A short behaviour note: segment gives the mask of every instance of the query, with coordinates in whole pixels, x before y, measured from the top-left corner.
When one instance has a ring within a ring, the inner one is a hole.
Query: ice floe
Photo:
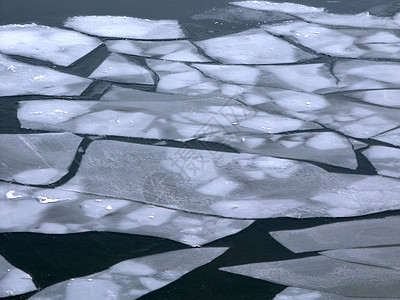
[[[320,8],[293,3],[284,2],[282,3],[278,3],[266,1],[237,1],[235,2],[230,2],[230,4],[246,8],[254,9],[258,10],[275,11],[287,13],[291,14],[302,13],[307,13],[324,12],[324,8]]]
[[[136,299],[143,295],[160,288],[178,279],[187,273],[203,265],[208,263],[224,253],[228,248],[203,248],[199,249],[188,249],[175,251],[123,261],[101,272],[82,277],[71,279],[46,288],[28,299],[33,300],[60,299],[66,300],[83,299],[88,300],[111,299]]]
[[[32,24],[24,24],[22,25],[10,25],[0,26],[0,52],[7,54],[24,56],[51,62],[58,65],[67,66],[84,56],[102,44],[98,39],[81,34],[73,31]]]
[[[70,133],[44,133],[42,134],[4,134],[0,135],[0,152],[2,153],[0,161],[0,179],[26,184],[40,184],[44,185],[56,182],[67,173],[76,153],[78,146],[82,139]]]
[[[347,297],[341,296],[335,294],[320,292],[320,291],[304,289],[300,288],[289,287],[274,297],[273,300],[296,300],[300,299],[305,300],[356,300],[360,298]],[[377,300],[379,298],[373,298]]]
[[[382,146],[372,146],[369,148],[362,152],[374,166],[377,170],[378,174],[395,177],[400,177],[400,149]]]
[[[396,270],[347,262],[322,256],[312,256],[312,257],[283,261],[260,263],[221,268],[221,270],[289,286],[315,290],[349,297],[370,298],[397,298],[400,294],[400,272]]]
[[[105,42],[110,51],[120,53],[159,59],[175,61],[194,62],[209,62],[210,60],[199,53],[197,48],[190,42],[186,40],[168,41],[160,41],[156,42],[144,41],[120,40],[111,40]]]
[[[142,84],[153,85],[154,83],[151,72],[146,68],[118,54],[112,53],[100,66],[89,75],[89,78],[94,79],[98,79],[105,80],[122,83],[138,84]]]
[[[79,95],[87,88],[92,81],[88,79],[59,72],[49,68],[30,65],[7,57],[7,56],[0,54],[0,96],[28,95],[30,94],[59,96],[64,95],[72,96]]]
[[[242,32],[233,34],[195,42],[199,46],[209,55],[222,63],[233,64],[268,64],[289,63],[314,58],[314,55],[308,53],[298,48],[283,40],[273,36],[260,29],[252,29]]]
[[[377,140],[391,144],[396,146],[400,146],[400,128],[396,128],[396,129],[383,133],[374,137],[372,137],[376,140]]]
[[[152,146],[112,141],[94,141],[87,150],[77,174],[67,183],[60,187],[63,189],[137,201],[186,211],[237,218],[266,218],[283,216],[301,218],[326,216],[339,217],[359,215],[400,208],[400,187],[396,179],[372,176],[330,173],[318,167],[306,163],[257,155],[194,150],[189,147],[176,148]],[[160,190],[148,185],[149,178],[161,172],[169,174],[175,190],[173,197],[163,198]],[[144,197],[151,192],[154,197]]]
[[[346,96],[368,103],[376,105],[389,107],[396,108],[400,108],[400,90],[396,89],[389,89],[387,90],[373,90],[365,91],[351,92],[345,93]]]
[[[14,296],[34,291],[38,290],[32,280],[31,276],[20,269],[15,267],[7,261],[4,257],[0,255],[0,298]]]
[[[298,230],[292,230],[271,232],[272,237],[287,248],[296,253],[337,249],[341,249],[363,247],[370,247],[390,245],[395,245],[400,243],[400,216],[389,217],[376,219],[341,222]]]
[[[121,16],[78,16],[69,18],[65,21],[64,25],[75,30],[93,35],[105,37],[126,38],[132,39],[157,40],[183,38],[184,34],[176,20],[152,20]]]

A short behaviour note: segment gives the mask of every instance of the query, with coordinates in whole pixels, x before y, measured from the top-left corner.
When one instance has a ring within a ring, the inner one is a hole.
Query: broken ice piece
[[[0,298],[14,296],[30,292],[38,290],[32,280],[32,277],[28,274],[10,264],[4,257],[0,256]]]
[[[399,128],[392,130],[373,137],[373,139],[391,144],[396,146],[400,146],[400,128]]]
[[[376,90],[362,91],[345,93],[346,96],[369,103],[377,105],[395,108],[400,108],[400,89],[389,89],[387,90]]]
[[[10,25],[0,26],[0,52],[7,54],[24,56],[51,62],[58,65],[67,66],[84,56],[102,44],[98,39],[81,34],[73,31],[32,24],[25,24],[23,25]]]
[[[199,249],[190,249],[168,252],[155,255],[142,257],[124,261],[112,266],[107,270],[84,277],[76,278],[53,285],[42,290],[30,298],[30,300],[61,299],[83,299],[88,300],[111,299],[136,299],[143,295],[160,288],[178,279],[187,273],[203,265],[208,263],[224,253],[228,248],[201,248]]]
[[[289,14],[304,13],[323,12],[325,8],[320,8],[293,3],[284,2],[280,3],[265,1],[238,1],[234,2],[230,2],[230,4],[246,8],[258,10],[275,11],[287,13]]]
[[[366,149],[363,153],[373,165],[376,169],[379,174],[394,177],[400,177],[400,149],[382,146],[371,146],[370,148]]]
[[[300,288],[290,287],[287,288],[279,294],[274,297],[273,300],[300,300],[298,299],[307,300],[358,300],[361,298],[345,297],[330,293],[326,293],[319,291]],[[383,298],[378,300],[384,300],[388,298]],[[373,298],[377,300],[379,298]]]
[[[99,67],[90,74],[89,78],[96,79],[107,80],[115,82],[123,83],[138,84],[145,84],[150,85],[154,84],[154,79],[153,81],[152,75],[149,70],[124,57],[114,53],[112,53]]]
[[[4,134],[0,135],[0,150],[1,154],[0,163],[0,179],[9,181],[13,181],[24,184],[42,184],[44,185],[54,183],[67,173],[76,153],[78,146],[82,139],[70,133],[45,133],[41,134]],[[52,112],[56,115],[65,112]]]
[[[105,37],[125,38],[149,40],[158,40],[183,38],[184,34],[176,20],[153,20],[119,16],[77,16],[69,18],[65,21],[64,26],[69,27],[75,30],[93,35]]]

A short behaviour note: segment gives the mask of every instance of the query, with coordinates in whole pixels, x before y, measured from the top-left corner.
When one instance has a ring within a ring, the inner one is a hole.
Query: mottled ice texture
[[[389,176],[396,177],[400,177],[400,149],[382,146],[373,146],[362,152],[374,166],[379,174]]]
[[[4,134],[0,135],[0,179],[17,182],[25,184],[48,184],[56,182],[67,173],[77,151],[78,146],[82,139],[69,133],[45,133],[43,134]]]
[[[31,94],[60,96],[65,95],[74,96],[79,95],[87,88],[92,81],[84,78],[59,72],[45,67],[30,65],[7,57],[7,56],[0,54],[0,96],[28,95]]]
[[[206,136],[202,140],[222,143],[230,146],[242,152],[279,157],[299,159],[310,161],[317,162],[354,169],[357,169],[357,161],[351,143],[344,137],[338,134],[331,132],[310,132],[308,133],[301,133],[278,135],[280,134],[253,134],[237,133],[227,134],[225,133],[216,135]]]
[[[5,258],[0,255],[0,298],[14,296],[30,292],[37,290],[36,286],[35,286],[30,275],[19,269],[10,264]]]
[[[151,72],[146,68],[118,54],[112,53],[94,72],[90,74],[89,78],[105,80],[122,83],[139,84],[146,84],[150,85],[154,84]]]
[[[343,222],[312,227],[306,229],[271,232],[272,237],[287,248],[296,253],[347,248],[368,247],[400,244],[400,217],[396,216],[385,218]],[[379,201],[379,197],[385,197],[377,195],[375,201]]]
[[[64,25],[78,31],[98,36],[107,37],[124,38],[150,40],[157,40],[183,38],[184,34],[176,20],[154,20],[117,16],[75,16],[67,19]]]
[[[47,189],[31,188],[14,184],[0,183],[0,232],[31,232],[51,234],[62,234],[93,231],[102,231],[154,236],[177,241],[192,246],[202,245],[212,241],[238,232],[250,225],[252,221],[235,220],[192,214],[133,202],[127,200],[99,197],[55,189]],[[154,185],[154,189],[164,189],[162,196],[170,198],[174,196],[174,186],[170,186],[169,177],[165,174],[159,174],[147,182],[148,187]],[[150,189],[144,197],[150,198],[154,196]]]
[[[186,40],[168,41],[153,42],[147,41],[112,40],[105,42],[110,51],[126,54],[140,56],[156,58],[174,61],[197,62],[208,62],[209,60],[198,52],[198,49],[190,42]]]
[[[372,90],[368,91],[350,92],[345,94],[346,96],[369,103],[376,105],[389,107],[396,108],[400,108],[400,89],[391,89],[389,90]]]
[[[285,285],[308,289],[318,290],[324,292],[350,297],[371,298],[399,297],[400,293],[400,280],[399,271],[390,269],[346,262],[322,256],[313,256],[299,259],[283,261],[260,263],[229,267],[222,268],[221,270]]]
[[[323,26],[300,21],[296,21],[273,25],[265,25],[261,28],[272,34],[287,37],[293,41],[311,49],[317,52],[333,56],[357,58],[398,58],[400,49],[400,36],[393,32],[374,29],[367,30],[363,29],[333,29]]]
[[[326,293],[318,291],[299,288],[291,287],[287,288],[279,294],[274,297],[273,300],[329,300],[358,300],[361,298],[345,297],[330,293]],[[379,298],[373,298],[376,300]]]
[[[58,65],[67,66],[84,56],[99,46],[101,43],[98,39],[81,34],[73,31],[32,24],[26,24],[22,25],[12,25],[0,26],[0,52],[7,54],[24,56],[51,62]]]
[[[397,129],[390,131],[384,133],[376,136],[375,135],[374,139],[377,140],[391,144],[396,146],[400,146],[400,128],[397,128]]]
[[[344,261],[363,264],[368,265],[400,270],[400,264],[399,260],[400,252],[400,247],[394,246],[390,247],[377,247],[369,248],[347,249],[341,249],[322,252],[320,254],[325,256]]]
[[[208,98],[204,99],[182,100],[175,101],[147,100],[100,102],[88,101],[54,100],[29,101],[20,103],[20,108],[18,112],[18,118],[22,126],[26,128],[47,130],[66,131],[77,133],[168,139],[191,139],[207,135],[213,135],[221,132],[252,133],[276,133],[288,131],[320,128],[320,126],[312,123],[252,109],[237,102],[237,101],[218,98]]]
[[[267,64],[288,63],[313,58],[314,56],[298,48],[283,40],[273,36],[259,29],[251,29],[246,31],[224,36],[196,42],[208,55],[223,63],[232,64]]]
[[[59,283],[44,289],[30,298],[30,300],[73,300],[82,299],[89,300],[112,299],[136,299],[143,295],[160,288],[178,279],[187,273],[213,260],[225,252],[228,248],[202,248],[200,249],[188,249],[175,251],[123,261],[101,272],[86,276],[72,279]]]
[[[340,217],[365,214],[387,210],[400,208],[400,188],[398,180],[376,176],[369,176],[335,173],[330,173],[310,164],[299,162],[256,155],[194,150],[187,147],[178,148],[160,147],[112,141],[95,141],[89,146],[78,171],[74,178],[60,188],[62,189],[133,200],[186,211],[238,218],[264,218],[285,216],[300,218],[324,216]],[[167,173],[174,190],[173,197],[163,198],[161,189],[147,185],[153,174]],[[149,197],[144,196],[150,191],[155,196]]]

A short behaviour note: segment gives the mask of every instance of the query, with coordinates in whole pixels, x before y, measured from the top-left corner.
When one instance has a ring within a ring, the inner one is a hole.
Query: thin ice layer
[[[253,133],[273,133],[298,130],[321,128],[317,125],[304,121],[252,109],[233,100],[217,98],[208,98],[206,99],[194,99],[171,101],[156,100],[152,101],[148,100],[101,102],[86,101],[52,100],[30,101],[20,103],[20,108],[18,112],[18,118],[22,126],[26,128],[103,135],[109,135],[164,139],[192,139],[206,135],[213,135],[220,132]]]
[[[390,245],[400,244],[400,217],[395,216],[385,218],[334,223],[332,224],[317,226],[305,229],[271,232],[272,237],[287,248],[296,253],[347,248],[368,247]],[[382,196],[376,195],[376,201]]]
[[[400,89],[389,89],[387,90],[372,90],[366,91],[350,92],[345,94],[346,96],[368,103],[376,105],[389,107],[394,108],[400,108]]]
[[[396,128],[396,129],[383,133],[374,137],[374,139],[380,141],[388,143],[396,146],[400,146],[400,128]]]
[[[341,296],[367,298],[392,298],[400,296],[400,272],[395,270],[346,262],[322,256],[313,256],[299,259],[283,261],[260,263],[238,266],[221,268],[221,270],[233,273],[273,282],[279,284],[337,294]]]
[[[75,30],[93,35],[105,37],[125,38],[149,40],[157,40],[183,38],[184,34],[176,20],[154,20],[117,16],[77,16],[69,18],[65,21],[64,26],[71,28]]]
[[[94,141],[89,147],[75,177],[60,188],[67,190],[94,193],[94,194],[140,201],[165,207],[181,209],[186,211],[238,218],[266,218],[283,216],[301,218],[325,216],[340,217],[358,215],[387,210],[400,208],[400,187],[397,180],[378,176],[370,176],[330,173],[310,164],[300,162],[257,155],[229,153],[189,149],[189,147],[175,148],[144,145],[112,141]],[[158,197],[159,190],[153,191],[153,187],[148,182],[153,175],[161,172],[168,173],[174,192],[173,197]],[[142,194],[153,194],[151,198]]]
[[[70,166],[78,149],[78,146],[82,139],[70,133],[44,133],[42,134],[4,134],[0,135],[0,151],[1,155],[0,162],[0,179],[9,181],[13,181],[24,184],[42,184],[44,185],[56,182],[67,173]]]
[[[320,254],[328,257],[349,262],[358,263],[368,265],[400,270],[399,256],[400,254],[400,247],[394,246],[390,247],[378,247],[368,248],[346,249],[340,249],[328,251],[321,252]]]
[[[89,78],[105,80],[122,83],[139,84],[145,84],[150,85],[154,84],[154,79],[153,81],[152,75],[148,69],[124,57],[114,53],[112,53],[99,67],[90,74]]]
[[[395,177],[400,177],[400,149],[382,146],[373,146],[362,152],[374,166],[378,173],[378,174]]]
[[[136,299],[143,295],[160,288],[178,279],[187,273],[203,265],[208,263],[224,253],[228,248],[203,248],[199,249],[188,249],[175,251],[123,261],[115,265],[104,271],[86,276],[72,279],[53,285],[41,291],[28,299],[32,300],[70,300],[83,299],[88,300],[111,299]]]
[[[31,276],[23,271],[15,267],[7,261],[4,257],[0,255],[0,298],[14,296],[38,290],[32,280]]]
[[[272,34],[286,37],[290,39],[294,42],[320,53],[340,57],[363,58],[398,58],[398,53],[400,50],[400,37],[393,32],[374,29],[367,30],[363,29],[333,29],[323,26],[300,21],[293,22],[286,22],[282,24],[268,25],[261,26],[263,29]]]
[[[89,85],[92,81],[84,78],[59,72],[45,67],[29,65],[7,57],[7,56],[0,54],[0,96],[29,95],[29,94],[62,96],[63,95],[73,96],[80,95]]]
[[[111,40],[105,42],[110,51],[120,53],[139,56],[175,61],[194,62],[209,62],[209,60],[198,52],[198,49],[190,42],[186,40],[152,42],[148,41],[140,41],[118,40]]]
[[[319,291],[300,288],[288,287],[280,293],[273,298],[273,300],[300,300],[298,299],[307,300],[359,300],[360,298],[347,297],[336,295],[337,294],[326,293]],[[382,298],[380,300],[389,299],[387,298]],[[378,300],[378,297],[373,299]],[[389,298],[392,299],[394,298]]]
[[[46,189],[32,188],[14,184],[0,183],[0,232],[30,232],[50,234],[63,234],[93,231],[103,231],[152,236],[165,238],[193,246],[202,245],[238,232],[250,225],[253,221],[236,220],[197,215],[133,202],[126,200],[109,198],[64,191],[57,189]],[[157,174],[146,183],[149,187],[153,185],[153,190],[158,189],[160,194],[154,195],[149,191],[143,197],[173,197],[174,191],[167,174]]]
[[[23,25],[10,25],[0,26],[0,52],[7,54],[25,56],[51,62],[58,65],[67,66],[84,56],[102,44],[98,39],[81,34],[73,31],[32,24],[25,24]]]
[[[298,48],[283,40],[273,36],[259,29],[251,29],[242,32],[201,41],[195,43],[202,48],[209,56],[214,58],[222,63],[233,64],[268,64],[287,63],[314,58],[314,55],[308,53]]]

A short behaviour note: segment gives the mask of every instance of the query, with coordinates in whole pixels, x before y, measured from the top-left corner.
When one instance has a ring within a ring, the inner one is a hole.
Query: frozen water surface
[[[96,70],[89,75],[89,78],[105,80],[123,83],[140,84],[146,84],[150,85],[154,84],[154,79],[153,81],[152,75],[148,69],[118,54],[112,53]]]
[[[400,128],[398,128],[381,134],[374,137],[374,139],[391,144],[396,146],[400,146]]]
[[[346,297],[334,294],[321,292],[319,291],[300,288],[289,287],[274,297],[273,300],[296,300],[300,299],[305,300],[356,300],[361,298]],[[383,298],[379,300],[388,299],[389,298]],[[373,298],[377,300],[379,298]]]
[[[92,81],[88,79],[59,72],[46,67],[30,65],[7,57],[7,56],[0,54],[0,96],[29,95],[29,94],[48,95],[52,95],[56,96],[66,95],[70,96],[79,95],[87,88]]]
[[[105,37],[126,38],[130,39],[157,40],[183,38],[184,34],[176,20],[153,20],[119,16],[78,16],[76,17],[69,18],[65,21],[64,25],[75,30],[93,35]]]
[[[0,255],[0,298],[14,296],[34,291],[38,290],[32,280],[31,276],[23,271],[15,267],[7,261],[4,257]]]
[[[213,260],[225,252],[228,248],[203,248],[199,249],[188,249],[175,251],[123,261],[115,265],[104,271],[83,277],[75,278],[62,282],[46,288],[28,299],[33,300],[45,300],[49,299],[60,300],[68,300],[83,299],[88,300],[111,299],[136,299],[143,295],[160,288],[178,279],[187,273]]]
[[[80,143],[82,139],[74,135],[67,133],[63,133],[45,134],[4,134],[0,135],[0,150],[1,154],[0,165],[0,178],[4,180],[17,182],[25,184],[49,184],[59,180],[63,176],[67,173]]]
[[[346,96],[362,101],[373,104],[383,106],[395,108],[400,108],[400,90],[396,89],[389,89],[387,90],[372,90],[366,91],[352,92],[346,93]]]
[[[378,170],[378,174],[395,177],[400,177],[400,149],[396,148],[387,147],[381,146],[373,146],[368,149],[362,152],[369,160],[374,166]]]

